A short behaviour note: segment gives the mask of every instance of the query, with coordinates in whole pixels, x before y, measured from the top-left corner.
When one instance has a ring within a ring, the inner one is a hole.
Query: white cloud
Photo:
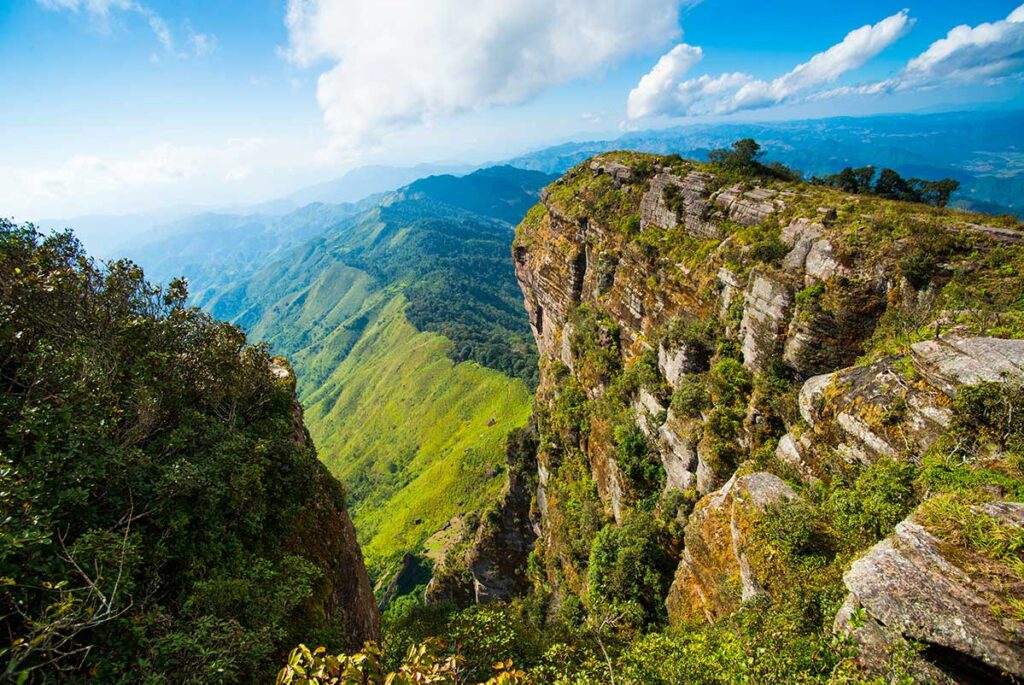
[[[676,87],[686,73],[704,57],[701,48],[681,43],[661,57],[653,69],[641,79],[637,86],[629,94],[627,105],[627,115],[631,120],[672,109],[678,96]]]
[[[52,165],[0,166],[0,206],[5,214],[27,219],[98,212],[110,213],[112,208],[125,212],[184,204],[218,203],[237,200],[258,201],[282,194],[282,179],[292,179],[299,184],[304,174],[316,172],[315,149],[312,145],[291,140],[254,137],[232,139],[201,145],[184,145],[165,142],[120,156],[83,152]]]
[[[123,10],[132,9],[136,3],[132,0],[37,0],[38,4],[47,9],[54,10],[67,10],[77,13],[83,9],[88,13],[97,17],[107,17],[112,9]]]
[[[522,103],[554,85],[596,74],[629,55],[646,52],[679,37],[678,13],[687,0],[476,0],[380,0],[374,3],[357,0],[290,0],[286,20],[290,38],[288,57],[302,66],[327,61],[333,66],[319,76],[317,97],[336,146],[347,149],[378,141],[382,136],[409,126],[485,106]]]
[[[149,13],[147,18],[150,27],[165,51],[170,54],[174,54],[174,40],[169,27],[163,19],[154,13]]]
[[[176,51],[174,34],[166,21],[155,11],[148,6],[134,0],[36,0],[37,4],[47,10],[60,11],[67,11],[77,15],[84,13],[97,28],[104,32],[109,31],[111,16],[114,10],[133,13],[145,19],[149,27],[167,55],[178,57],[185,57],[186,53]],[[190,22],[186,20],[185,25],[190,50],[193,55],[200,57],[207,55],[215,49],[217,44],[216,36],[194,32]],[[159,63],[159,57],[151,56],[150,62]]]
[[[974,26],[960,25],[949,31],[946,37],[936,41],[923,53],[910,61],[898,77],[896,87],[900,89],[925,86],[945,82],[969,82],[1008,75],[1020,71],[1024,63],[1024,6],[1020,5],[1004,20]]]
[[[845,96],[867,96],[903,91],[932,89],[945,85],[970,84],[992,84],[1011,79],[1020,79],[1024,74],[1024,4],[1012,11],[1005,20],[971,26],[961,25],[950,30],[945,37],[932,43],[925,52],[911,60],[897,75],[887,80],[856,86],[832,89],[815,95],[813,99],[826,99]]]
[[[727,111],[759,108],[781,103],[799,93],[831,83],[846,73],[858,69],[906,34],[915,22],[909,17],[906,9],[873,25],[866,25],[847,34],[843,41],[820,53],[783,76],[768,83],[761,81],[753,81],[743,86],[726,106]]]
[[[681,79],[702,56],[700,49],[681,43],[662,58],[630,94],[626,113],[631,120],[652,115],[689,116],[715,113],[720,114],[771,106],[786,102],[798,95],[821,87],[862,66],[907,33],[914,22],[905,9],[873,25],[866,25],[847,34],[844,40],[768,83],[741,72],[727,73],[716,76],[706,75],[687,80]]]
[[[210,34],[192,33],[189,38],[189,41],[193,54],[199,57],[205,56],[213,52],[216,48],[218,43],[216,37]]]

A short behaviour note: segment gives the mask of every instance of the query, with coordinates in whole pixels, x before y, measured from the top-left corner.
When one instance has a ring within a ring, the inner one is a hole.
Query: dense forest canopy
[[[268,676],[283,648],[312,633],[329,642],[348,641],[342,625],[332,625],[328,616],[294,620],[323,588],[324,564],[297,545],[296,518],[319,497],[322,505],[344,510],[343,492],[318,464],[313,449],[294,420],[293,380],[262,346],[247,345],[244,333],[184,304],[188,295],[180,280],[163,289],[149,285],[138,267],[127,261],[95,264],[68,232],[43,238],[33,227],[0,222],[0,380],[0,619],[4,636],[0,659],[6,681],[103,683],[251,682]]]

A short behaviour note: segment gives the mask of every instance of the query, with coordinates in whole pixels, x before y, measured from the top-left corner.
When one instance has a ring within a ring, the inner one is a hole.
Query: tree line
[[[873,166],[854,168],[849,166],[835,174],[811,177],[811,183],[835,188],[848,193],[870,195],[893,200],[921,203],[937,207],[946,207],[953,193],[961,187],[959,181],[948,178],[933,181],[916,178],[905,178],[891,168],[883,168],[880,172]],[[763,163],[764,149],[753,138],[745,138],[734,142],[731,147],[712,150],[708,155],[709,162],[725,170],[784,180],[802,180],[802,174],[779,162]]]

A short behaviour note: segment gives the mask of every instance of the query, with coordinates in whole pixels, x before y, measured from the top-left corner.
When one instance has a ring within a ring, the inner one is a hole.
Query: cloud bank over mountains
[[[518,0],[465,0],[409,2],[390,0],[369,3],[358,0],[290,0],[286,19],[290,40],[288,58],[301,65],[328,64],[328,69],[319,76],[317,97],[335,146],[348,149],[375,143],[392,131],[480,107],[523,103],[553,86],[578,78],[598,75],[624,58],[653,50],[680,38],[679,10],[694,3],[677,0]]]

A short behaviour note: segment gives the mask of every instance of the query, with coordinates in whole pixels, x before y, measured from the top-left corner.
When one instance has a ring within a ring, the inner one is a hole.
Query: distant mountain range
[[[348,204],[397,189],[422,178],[437,175],[463,175],[476,169],[502,164],[559,175],[592,155],[619,149],[668,154],[704,160],[710,150],[726,146],[738,138],[753,137],[766,149],[768,158],[785,163],[809,176],[834,173],[846,166],[886,165],[905,175],[931,179],[953,177],[963,185],[952,203],[956,206],[983,212],[1024,214],[1024,144],[1018,131],[1024,130],[1024,112],[973,112],[855,117],[779,122],[687,125],[659,130],[632,132],[616,138],[556,145],[493,164],[420,164],[413,166],[367,166],[354,169],[336,179],[310,186],[285,196],[251,206],[212,208],[181,207],[120,216],[111,215],[41,220],[43,228],[72,227],[94,255],[109,257],[136,254],[141,246],[193,226],[198,215],[212,229],[211,215],[247,216],[262,224],[313,203]]]
[[[727,146],[736,139],[753,137],[765,148],[769,160],[779,161],[810,176],[834,173],[846,166],[889,166],[904,175],[932,179],[951,177],[962,183],[953,205],[990,213],[1024,213],[1024,112],[980,112],[976,111],[920,115],[892,115],[779,122],[689,125],[654,131],[630,132],[616,139],[564,144],[539,150],[507,161],[513,166],[560,174],[593,155],[612,150],[631,150],[664,154],[677,153],[684,157],[704,160],[710,150]]]

